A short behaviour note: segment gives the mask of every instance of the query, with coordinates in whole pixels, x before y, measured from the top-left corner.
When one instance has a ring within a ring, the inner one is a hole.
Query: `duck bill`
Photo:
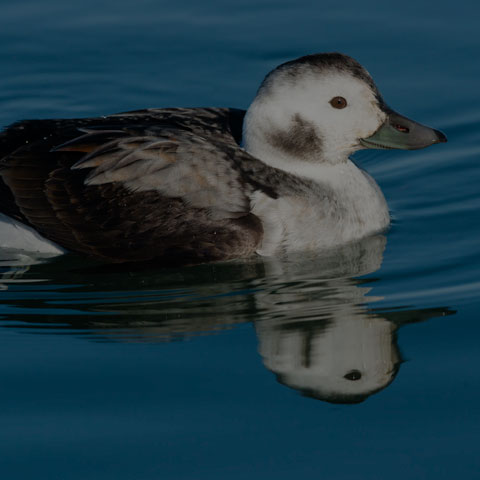
[[[398,149],[411,150],[424,148],[434,144],[447,142],[446,136],[441,132],[411,120],[393,111],[390,111],[385,122],[381,126],[374,134],[369,137],[360,140],[360,142],[365,148],[382,149]]]

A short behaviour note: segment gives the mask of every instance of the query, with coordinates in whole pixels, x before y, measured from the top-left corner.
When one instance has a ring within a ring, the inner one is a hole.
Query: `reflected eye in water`
[[[344,378],[353,381],[360,380],[362,376],[361,372],[357,370],[353,370],[344,375]]]

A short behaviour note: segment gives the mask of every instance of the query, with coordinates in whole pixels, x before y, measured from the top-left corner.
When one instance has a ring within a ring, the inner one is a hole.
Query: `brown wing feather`
[[[2,210],[12,212],[46,237],[70,250],[82,252],[115,262],[157,260],[162,263],[192,263],[238,257],[252,254],[262,237],[262,224],[249,210],[248,192],[254,188],[232,159],[232,151],[241,151],[232,136],[228,110],[203,109],[188,111],[182,109],[139,112],[96,119],[56,121],[31,121],[14,125],[0,136],[0,146],[4,152],[0,164],[0,175],[8,189],[2,197]],[[205,139],[215,138],[214,145]]]
[[[260,240],[262,231],[261,224],[253,215],[249,214],[237,219],[212,220],[208,214],[207,210],[188,207],[181,199],[164,197],[153,191],[143,192],[131,192],[118,183],[85,187],[76,181],[67,169],[57,171],[55,177],[48,180],[46,193],[59,219],[72,230],[82,251],[113,262],[157,260],[163,264],[170,263],[190,263],[233,258],[251,254]],[[59,197],[58,192],[62,185],[65,193]],[[70,201],[65,202],[66,195]]]

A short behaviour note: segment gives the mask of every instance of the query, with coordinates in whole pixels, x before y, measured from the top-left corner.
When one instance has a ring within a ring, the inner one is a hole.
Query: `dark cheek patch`
[[[267,137],[268,142],[277,149],[296,157],[309,160],[318,160],[321,155],[322,147],[322,138],[318,133],[314,125],[300,116],[299,114],[294,114],[287,130],[275,130],[268,132]]]

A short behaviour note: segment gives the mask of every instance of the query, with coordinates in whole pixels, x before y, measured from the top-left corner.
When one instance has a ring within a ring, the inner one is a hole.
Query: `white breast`
[[[314,171],[305,172],[309,179],[313,179],[319,187],[299,196],[285,196],[274,199],[257,191],[252,199],[253,212],[262,220],[264,228],[264,239],[258,251],[260,255],[271,255],[278,251],[312,250],[330,247],[369,235],[385,229],[389,223],[389,214],[387,205],[383,195],[375,181],[365,172],[361,170],[350,160],[340,165],[304,165],[309,171],[313,167]]]

